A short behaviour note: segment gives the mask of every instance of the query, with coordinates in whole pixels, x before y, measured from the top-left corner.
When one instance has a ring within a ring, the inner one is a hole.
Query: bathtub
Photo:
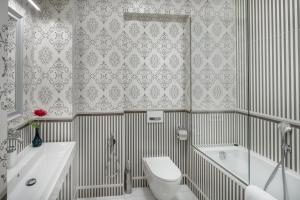
[[[210,158],[237,177],[243,181],[249,184],[248,177],[248,150],[245,148],[237,146],[218,146],[216,147],[200,147],[200,150]],[[251,151],[250,156],[250,184],[263,188],[275,167],[277,163],[274,162],[258,154]],[[289,200],[300,200],[300,175],[292,171],[293,170],[286,169],[287,183],[289,198]],[[278,172],[269,186],[267,192],[279,200],[283,200],[283,191],[282,182],[281,167]]]

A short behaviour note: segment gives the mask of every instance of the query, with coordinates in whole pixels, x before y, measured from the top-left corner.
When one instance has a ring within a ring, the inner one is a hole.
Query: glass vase
[[[42,140],[40,136],[40,129],[39,128],[35,128],[35,136],[32,142],[32,145],[33,147],[37,147],[41,146],[43,141]]]

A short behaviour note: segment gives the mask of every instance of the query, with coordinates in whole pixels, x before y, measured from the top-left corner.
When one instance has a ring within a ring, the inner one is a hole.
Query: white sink
[[[45,200],[56,199],[59,193],[62,184],[65,178],[73,160],[75,156],[75,142],[61,142],[59,143],[43,143],[41,147],[35,148],[30,146],[25,149],[19,156],[19,160],[17,165],[7,171],[8,190],[7,191],[8,196],[8,200],[22,200],[20,199],[29,200]],[[26,186],[26,181],[34,177],[38,181],[32,186]]]

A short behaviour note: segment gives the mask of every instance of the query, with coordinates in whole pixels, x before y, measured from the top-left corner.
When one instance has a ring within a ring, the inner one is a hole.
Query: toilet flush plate
[[[163,123],[164,118],[163,114],[165,113],[162,111],[147,111],[147,123]]]

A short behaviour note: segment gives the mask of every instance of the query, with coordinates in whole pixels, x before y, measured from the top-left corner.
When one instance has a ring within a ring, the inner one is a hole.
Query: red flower
[[[36,116],[41,117],[45,116],[46,114],[47,116],[47,111],[46,111],[42,109],[36,109],[38,110],[34,110],[33,114]]]

